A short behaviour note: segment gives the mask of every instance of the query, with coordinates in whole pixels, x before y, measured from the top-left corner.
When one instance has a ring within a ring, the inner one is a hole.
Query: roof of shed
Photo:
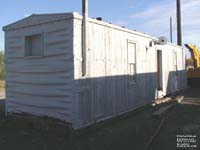
[[[32,26],[48,23],[53,22],[64,20],[66,20],[72,18],[82,19],[82,16],[75,12],[71,12],[73,13],[64,13],[46,14],[33,14],[30,16],[15,22],[8,25],[4,27],[3,28],[4,31],[16,30],[18,29],[27,27]],[[155,38],[147,34],[133,30],[128,29],[120,26],[109,23],[103,21],[95,20],[97,19],[88,18],[88,21],[98,24],[114,28],[128,32],[134,33],[139,35],[142,36],[148,37],[151,38]]]
[[[47,23],[54,22],[64,20],[66,20],[72,18],[82,19],[82,16],[78,14],[80,13],[74,12],[70,12],[72,13],[63,13],[45,14],[34,14],[30,16],[16,22],[10,24],[4,27],[3,28],[4,31],[7,31],[14,30],[31,26],[33,26]],[[116,25],[102,21],[96,20],[97,19],[88,18],[88,21],[91,22],[105,26],[113,28],[127,32],[139,35],[139,36],[143,36],[152,39],[157,39],[155,40],[159,39],[155,37],[147,34],[146,33],[138,32],[139,31],[129,29]],[[178,45],[171,43],[170,43],[169,44],[176,46]]]
[[[73,17],[74,13],[56,13],[58,14],[54,13],[56,14],[33,14],[30,16],[16,22],[10,24],[4,27],[3,28],[4,31],[13,30],[20,28],[26,27],[28,26],[32,26],[46,23],[53,22],[61,20],[68,19]]]

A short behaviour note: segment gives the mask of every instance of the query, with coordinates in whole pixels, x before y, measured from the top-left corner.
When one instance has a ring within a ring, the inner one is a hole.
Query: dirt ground
[[[152,118],[152,112],[159,108],[155,107],[146,107],[145,109],[136,112],[132,112],[125,116],[102,123],[84,130],[73,132],[75,131],[68,132],[65,134],[53,132],[50,130],[44,130],[36,128],[31,124],[23,120],[10,117],[5,118],[1,116],[0,123],[0,149],[5,150],[12,150],[14,149],[27,150],[88,150],[138,150],[143,149],[144,145],[148,142],[150,138],[158,127],[160,123],[162,118],[160,119]],[[189,89],[183,93],[185,97],[181,104],[177,104],[167,115],[167,118],[164,123],[159,134],[155,138],[152,143],[146,150],[176,150],[176,135],[184,135],[193,134],[197,136],[197,144],[200,144],[200,89]],[[200,149],[200,147],[195,149],[194,148],[191,150],[196,150]]]

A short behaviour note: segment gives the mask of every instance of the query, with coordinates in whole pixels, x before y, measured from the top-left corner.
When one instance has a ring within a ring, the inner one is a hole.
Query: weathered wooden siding
[[[73,61],[73,19],[64,19],[57,21],[53,21],[44,22],[38,25],[34,25],[34,21],[42,21],[51,19],[51,17],[43,15],[45,16],[39,16],[39,18],[35,16],[18,25],[18,29],[14,30],[8,30],[5,35],[6,41],[6,48],[5,52],[6,56],[5,60],[6,70],[6,99],[7,111],[13,113],[19,113],[24,112],[42,116],[46,115],[52,117],[61,119],[71,123],[73,119],[72,116],[73,81],[74,76],[73,72],[74,68]],[[25,57],[25,36],[37,34],[42,34],[43,40],[43,56],[39,57]],[[32,20],[32,24],[27,25],[26,22],[31,22]]]
[[[149,46],[149,42],[156,39],[152,37],[119,27],[100,21],[89,19],[88,32],[89,35],[87,57],[87,67],[88,73],[86,77],[82,77],[81,68],[81,59],[82,61],[81,52],[81,16],[76,16],[74,20],[74,56],[75,70],[74,70],[76,85],[76,97],[74,102],[78,105],[74,105],[76,111],[74,128],[82,127],[95,122],[109,118],[136,108],[148,103],[158,97],[157,82],[157,50],[161,50],[163,53],[163,90],[160,92],[162,96],[187,87],[184,83],[185,76],[184,72],[185,68],[184,63],[184,54],[182,48],[171,44],[168,44],[164,46]],[[128,84],[128,66],[127,62],[128,57],[127,48],[128,41],[132,41],[136,43],[137,50],[136,53],[136,73],[137,83],[133,85]],[[177,51],[179,72],[178,81],[178,87],[176,90],[174,83],[173,52]]]
[[[163,72],[164,70],[163,77],[163,95],[169,94],[174,92],[175,91],[180,90],[186,87],[186,83],[185,68],[185,53],[183,49],[179,47],[171,45],[167,44],[169,45],[161,46],[157,46],[157,49],[161,49],[163,53]],[[177,75],[176,73],[176,69],[174,68],[175,62],[174,57],[174,53],[176,53],[177,57]]]
[[[17,113],[25,112],[37,115],[45,115],[64,120],[72,124],[73,128],[80,128],[85,126],[123,113],[134,109],[150,102],[159,96],[163,96],[186,87],[185,78],[184,51],[179,47],[168,43],[166,46],[154,45],[150,45],[150,41],[158,39],[148,35],[126,29],[100,21],[89,19],[88,37],[89,35],[87,55],[87,76],[82,77],[82,68],[81,19],[80,15],[74,13],[70,14],[34,15],[18,22],[10,25],[5,28],[6,64],[6,97],[7,111]],[[25,57],[25,36],[37,34],[42,34],[43,42],[43,57]],[[128,42],[136,43],[136,83],[132,84],[129,80],[130,68],[128,65]],[[158,92],[157,85],[157,50],[161,50],[163,57],[162,65],[163,71],[162,82],[163,90]],[[173,56],[175,51],[177,54],[178,75],[175,75],[174,61]]]

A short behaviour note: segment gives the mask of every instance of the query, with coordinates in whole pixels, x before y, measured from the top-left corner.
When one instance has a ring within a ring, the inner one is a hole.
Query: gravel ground
[[[161,131],[152,144],[148,150],[155,150],[159,149],[166,150],[177,150],[175,149],[182,150],[200,150],[200,117],[199,119],[200,111],[200,89],[189,89],[183,93],[185,97],[183,101],[179,104],[171,111],[162,128]],[[190,143],[191,145],[195,145],[198,147],[196,148],[178,148],[176,147],[177,143],[177,139],[176,136],[178,135],[182,135],[187,136],[189,135],[196,136],[195,141],[196,139],[196,143]]]
[[[3,150],[10,150],[14,149],[27,150],[86,150],[138,150],[143,149],[144,146],[149,140],[159,125],[161,121],[161,119],[152,118],[152,113],[158,108],[154,107],[148,107],[141,111],[136,112],[132,112],[125,116],[114,119],[80,131],[75,132],[73,131],[69,134],[58,134],[50,130],[46,131],[36,129],[29,123],[23,120],[9,117],[0,119],[0,148]],[[188,89],[184,94],[185,96],[184,101],[169,112],[165,121],[159,133],[155,138],[152,143],[146,150],[176,150],[176,135],[193,134],[200,138],[200,121],[199,117],[200,113],[200,89]],[[197,144],[199,143],[200,139],[197,139]]]

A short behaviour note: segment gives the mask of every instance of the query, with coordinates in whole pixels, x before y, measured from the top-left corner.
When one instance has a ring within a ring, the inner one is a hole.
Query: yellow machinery
[[[190,85],[192,87],[200,87],[200,54],[198,49],[195,45],[189,44],[185,44],[185,45],[189,50],[191,54],[192,60],[193,58],[194,65],[194,69],[192,68],[188,69],[187,74],[188,81],[188,85]]]

